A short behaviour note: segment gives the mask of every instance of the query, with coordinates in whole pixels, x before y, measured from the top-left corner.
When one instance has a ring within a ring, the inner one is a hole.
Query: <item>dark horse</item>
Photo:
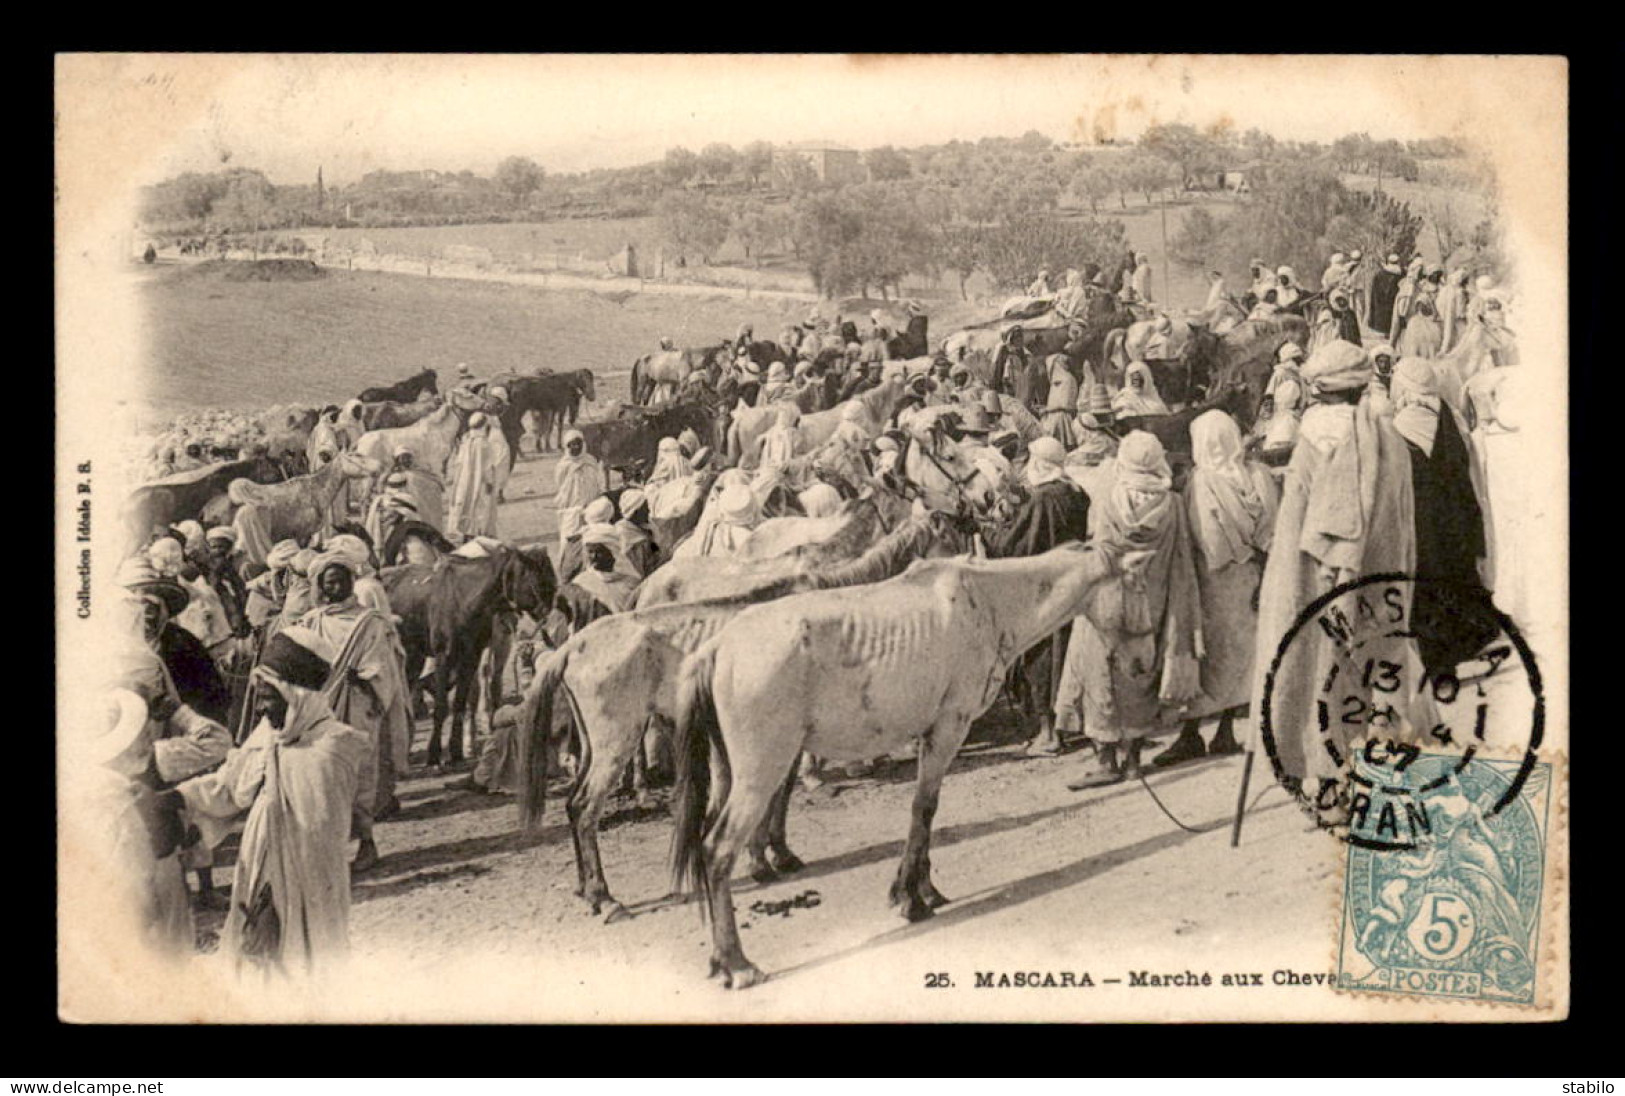
[[[623,405],[617,418],[598,422],[584,422],[580,426],[588,450],[609,468],[626,467],[642,463],[653,466],[661,438],[679,436],[684,429],[692,429],[702,442],[717,451],[717,409],[705,402],[685,402],[652,408]]]
[[[1149,363],[1159,391],[1169,403],[1191,402],[1191,406],[1167,415],[1124,418],[1117,423],[1121,433],[1140,428],[1157,436],[1169,454],[1187,460],[1191,452],[1189,426],[1195,418],[1209,410],[1222,410],[1233,417],[1244,434],[1253,427],[1278,347],[1290,339],[1301,344],[1307,337],[1307,325],[1299,317],[1287,315],[1267,320],[1247,321],[1219,337],[1203,326],[1194,325],[1182,360]]]
[[[928,339],[928,317],[923,314],[914,314],[909,319],[905,330],[887,341],[887,355],[890,360],[905,360],[928,355],[930,351]]]
[[[400,623],[399,629],[406,652],[408,682],[416,682],[426,656],[435,658],[433,727],[427,764],[439,767],[442,753],[442,730],[448,711],[448,700],[453,684],[457,690],[449,745],[450,761],[462,761],[464,720],[477,703],[479,659],[491,642],[494,618],[501,613],[524,613],[539,621],[544,620],[557,591],[556,576],[545,549],[504,545],[485,558],[470,559],[448,556],[431,565],[407,565],[386,569],[379,574]]]
[[[507,404],[499,419],[501,429],[508,443],[510,472],[517,458],[523,429],[523,416],[528,412],[535,413],[540,421],[541,443],[545,448],[555,427],[561,436],[566,418],[570,424],[576,423],[581,400],[597,401],[592,371],[584,368],[564,373],[530,374],[502,374],[492,378],[486,389],[501,387],[506,390]]]
[[[386,402],[364,403],[361,410],[361,420],[366,430],[391,429],[410,425],[439,409],[440,401],[438,397],[430,400],[421,400],[411,403]]]
[[[417,374],[393,385],[367,388],[359,394],[358,399],[363,403],[393,402],[398,403],[413,403],[424,392],[433,395],[438,395],[436,372],[432,369],[426,369]]]

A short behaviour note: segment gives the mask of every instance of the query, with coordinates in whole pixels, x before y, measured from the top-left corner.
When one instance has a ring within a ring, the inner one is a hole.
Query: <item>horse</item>
[[[678,670],[684,657],[718,632],[743,609],[791,593],[876,582],[899,573],[915,559],[954,555],[966,550],[966,531],[944,514],[916,517],[854,560],[824,572],[808,571],[733,597],[635,610],[598,619],[538,661],[537,672],[526,694],[518,723],[521,826],[531,832],[539,827],[544,807],[547,775],[545,743],[556,703],[567,704],[579,745],[580,766],[567,808],[575,844],[578,889],[596,916],[607,906],[609,923],[625,917],[625,909],[609,892],[597,843],[598,822],[605,802],[654,719],[672,720],[676,712]],[[784,842],[783,809],[751,846],[752,874],[763,883],[803,866]]]
[[[747,454],[754,453],[758,440],[777,422],[778,408],[767,405],[756,407],[738,407],[732,413],[732,420],[727,433],[727,457],[736,464]],[[853,398],[864,408],[871,437],[883,429],[906,392],[906,381],[900,376],[894,376]],[[804,415],[797,424],[796,454],[805,453],[826,443],[841,420],[845,403],[827,410]]]
[[[233,521],[238,533],[238,543],[255,563],[264,563],[262,551],[281,539],[293,539],[304,544],[318,532],[348,520],[348,491],[351,481],[366,479],[379,473],[380,463],[354,450],[347,450],[315,472],[283,482],[265,485],[243,477],[230,482],[226,495],[238,509]],[[345,501],[340,503],[340,493],[347,495]]]
[[[407,653],[407,679],[415,683],[427,656],[435,659],[433,724],[427,764],[438,768],[442,757],[442,734],[452,687],[456,692],[449,746],[450,761],[456,763],[463,759],[464,718],[477,701],[479,660],[491,641],[494,616],[500,612],[524,613],[539,621],[550,611],[557,588],[555,572],[544,548],[527,549],[505,543],[485,557],[470,559],[450,555],[433,564],[406,564],[379,572],[393,611],[400,619],[400,634]]]
[[[497,403],[488,397],[457,390],[449,395],[437,410],[409,426],[368,431],[355,444],[354,451],[377,462],[381,469],[389,467],[397,448],[403,447],[413,454],[415,465],[443,478],[458,437],[466,427],[470,415],[477,410],[492,411]]]
[[[1155,434],[1172,457],[1189,458],[1191,451],[1189,424],[1203,412],[1217,409],[1230,414],[1244,433],[1252,429],[1279,346],[1290,339],[1301,343],[1307,336],[1307,324],[1296,316],[1280,316],[1269,319],[1245,321],[1221,337],[1206,329],[1195,327],[1182,366],[1198,400],[1195,405],[1161,416],[1126,417],[1118,423],[1122,430],[1142,429]],[[1158,373],[1159,366],[1169,370],[1171,363],[1149,363],[1161,392],[1165,379],[1173,384],[1180,379],[1174,372]]]
[[[806,571],[854,559],[884,531],[879,508],[867,499],[846,503],[841,514],[821,519],[770,519],[770,521],[820,522],[821,537],[788,547],[781,553],[747,558],[684,557],[668,560],[645,578],[636,591],[635,608],[642,609],[667,604],[738,596]]]
[[[616,418],[595,422],[582,422],[578,428],[583,435],[587,450],[599,458],[606,467],[624,469],[641,463],[652,467],[661,438],[678,436],[686,429],[690,429],[713,448],[717,447],[717,423],[716,408],[704,402],[686,402],[650,408],[622,405]]]
[[[929,355],[930,351],[928,335],[928,317],[920,312],[909,316],[906,329],[887,342],[887,358],[892,359],[905,359]]]
[[[939,449],[930,447],[910,434],[901,463],[904,478],[917,490],[917,496],[929,510],[964,512],[982,508],[982,501],[997,492],[999,485],[990,481],[960,446],[951,443]]]
[[[438,410],[443,401],[437,395],[408,403],[386,401],[362,404],[360,411],[360,419],[366,431],[397,428],[411,425]]]
[[[504,374],[490,380],[486,390],[498,387],[505,389],[507,402],[499,417],[500,428],[509,446],[509,471],[517,460],[525,413],[535,413],[540,424],[540,443],[545,449],[556,428],[561,438],[566,417],[572,425],[576,422],[581,399],[596,402],[596,390],[591,369],[581,369],[565,373],[531,374]]]
[[[412,403],[424,394],[438,395],[436,371],[432,369],[425,369],[417,374],[395,384],[364,389],[357,398],[363,403],[393,402],[400,403]]]
[[[688,377],[694,372],[712,370],[718,355],[726,351],[726,343],[719,346],[664,351],[640,357],[633,364],[630,382],[632,402],[644,406],[649,405],[657,389],[662,385],[674,397]]]
[[[700,894],[714,937],[709,971],[737,990],[759,983],[764,975],[743,954],[734,917],[730,879],[738,853],[773,812],[775,829],[796,760],[804,750],[832,760],[862,760],[918,740],[918,780],[908,837],[890,896],[909,921],[923,920],[948,901],[932,884],[929,855],[931,828],[943,779],[975,719],[992,706],[1014,661],[1081,611],[1095,588],[1117,570],[1117,562],[1097,546],[1069,543],[1034,557],[996,561],[938,560],[916,562],[900,576],[873,585],[807,592],[743,609],[684,660],[679,675],[676,709],[678,784],[673,806],[676,826],[672,858],[674,892]]]
[[[207,513],[218,516],[219,500],[225,497],[231,483],[241,478],[260,484],[276,484],[288,478],[282,465],[268,456],[209,465],[169,476],[135,488],[126,499],[124,510],[126,530],[130,547],[139,547],[152,533],[182,521],[199,518]]]
[[[688,509],[674,517],[662,518],[650,516],[650,525],[654,540],[663,550],[663,554],[669,556],[670,551],[688,537],[696,526],[708,499],[710,491],[719,473],[716,469],[705,469],[692,474],[696,481]]]
[[[788,364],[794,360],[794,351],[780,346],[777,342],[767,340],[751,341],[745,348],[745,355],[765,372],[773,362],[780,361]]]

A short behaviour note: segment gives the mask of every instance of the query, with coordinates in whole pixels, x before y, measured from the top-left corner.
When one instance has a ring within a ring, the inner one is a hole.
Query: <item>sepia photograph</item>
[[[55,58],[58,1016],[72,1023],[1511,1022],[1563,1020],[1570,1005],[1568,689],[1568,61],[1540,56],[75,54]]]

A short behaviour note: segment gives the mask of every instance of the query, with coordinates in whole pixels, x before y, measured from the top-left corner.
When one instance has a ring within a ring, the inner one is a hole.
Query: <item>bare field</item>
[[[600,379],[598,413],[626,395],[625,378],[635,358],[657,348],[659,337],[670,336],[680,345],[702,345],[733,335],[741,323],[752,322],[759,332],[773,331],[804,315],[804,305],[735,297],[632,295],[621,304],[610,295],[384,273],[329,271],[327,277],[307,282],[233,282],[187,278],[179,267],[146,278],[140,289],[147,322],[148,406],[158,416],[198,407],[264,408],[280,402],[340,402],[367,386],[393,382],[430,366],[447,379],[460,361],[482,376],[513,369],[592,369]]]

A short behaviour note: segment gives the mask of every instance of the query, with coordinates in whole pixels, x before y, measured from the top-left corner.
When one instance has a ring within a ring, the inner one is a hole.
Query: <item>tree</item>
[[[1277,151],[1277,142],[1273,136],[1257,128],[1251,128],[1242,135],[1239,142],[1240,151],[1250,160],[1255,161],[1273,159]]]
[[[719,142],[706,145],[699,154],[697,164],[700,173],[713,181],[721,181],[731,175],[740,161],[740,156],[729,144]]]
[[[729,216],[723,208],[703,195],[676,188],[663,196],[655,208],[662,237],[683,257],[695,252],[708,262],[712,254],[726,241],[730,226]]]
[[[1092,215],[1097,215],[1099,202],[1109,196],[1113,188],[1112,180],[1103,168],[1091,164],[1085,166],[1073,175],[1070,188],[1075,197],[1088,203]]]
[[[807,194],[795,200],[794,233],[797,254],[806,264],[816,290],[826,297],[835,296],[853,286],[855,278],[848,258],[850,247],[861,231],[861,224],[855,212],[835,194]]]
[[[772,146],[766,141],[755,141],[745,146],[741,156],[741,168],[752,186],[760,185],[761,180],[770,173],[773,161]]]
[[[699,167],[699,159],[693,152],[683,147],[679,146],[670,149],[666,152],[662,165],[662,171],[665,182],[669,185],[680,186],[694,177]]]
[[[1181,169],[1177,164],[1151,156],[1135,156],[1123,166],[1125,182],[1144,197],[1148,205],[1152,202],[1156,193],[1168,186],[1183,182],[1188,176],[1181,174]]]
[[[1176,165],[1179,169],[1181,182],[1205,171],[1216,169],[1223,160],[1221,146],[1213,138],[1205,135],[1188,125],[1171,123],[1151,126],[1140,139],[1140,147],[1146,151]]]
[[[530,158],[511,156],[501,162],[494,173],[493,180],[497,187],[511,197],[515,206],[523,206],[528,198],[541,188],[544,176],[544,170]]]
[[[732,228],[734,236],[739,240],[747,258],[759,267],[762,250],[772,238],[772,228],[765,204],[759,199],[744,199],[735,204],[732,214]]]
[[[908,156],[891,145],[887,145],[869,150],[865,155],[865,161],[871,181],[882,181],[904,179],[911,175],[911,166]]]
[[[809,162],[801,156],[793,155],[784,158],[782,170],[783,179],[790,191],[795,194],[803,194],[823,189],[823,182],[819,177],[817,172]]]
[[[983,264],[983,254],[980,230],[974,226],[946,227],[940,235],[938,243],[938,261],[942,267],[955,273],[957,277],[962,300],[968,300],[967,283],[970,276]]]
[[[1127,237],[1121,220],[1062,221],[1051,215],[1040,213],[1015,218],[981,233],[979,263],[1000,289],[1017,290],[1026,285],[1035,270],[1076,268],[1092,262],[1104,267],[1119,260],[1127,248]]]

